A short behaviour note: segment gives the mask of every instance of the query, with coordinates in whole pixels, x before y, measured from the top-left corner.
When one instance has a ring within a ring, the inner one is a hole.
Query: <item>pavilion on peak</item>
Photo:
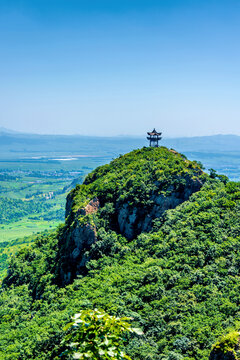
[[[157,132],[155,128],[154,128],[152,132],[148,132],[147,134],[148,134],[147,140],[148,139],[150,143],[149,144],[150,147],[158,147],[159,145],[158,146],[158,141],[159,141],[163,138],[161,137],[162,133],[161,132]]]

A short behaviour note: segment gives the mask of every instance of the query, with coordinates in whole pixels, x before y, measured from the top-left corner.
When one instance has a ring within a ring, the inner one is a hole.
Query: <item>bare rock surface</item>
[[[202,184],[201,181],[197,179],[195,180],[189,178],[185,186],[179,191],[172,191],[172,188],[167,190],[173,192],[168,196],[161,195],[155,194],[152,197],[152,206],[147,210],[141,207],[135,207],[133,208],[127,204],[125,204],[118,208],[117,215],[118,222],[120,233],[130,240],[134,238],[139,234],[143,232],[149,232],[152,227],[152,222],[153,220],[162,216],[166,210],[174,208],[183,202],[189,199],[192,193],[193,193],[201,189]]]
[[[97,233],[96,226],[86,221],[80,221],[85,217],[94,213],[97,212],[100,206],[98,198],[94,198],[83,208],[79,209],[73,216],[72,229],[69,233],[68,239],[65,245],[67,244],[64,249],[68,264],[67,265],[67,271],[61,268],[61,276],[63,279],[64,283],[69,283],[77,274],[81,272],[81,268],[85,267],[88,258],[84,255],[84,251],[88,250],[93,243],[97,241]],[[66,217],[70,216],[72,211],[73,199],[71,195],[67,197],[66,213]]]

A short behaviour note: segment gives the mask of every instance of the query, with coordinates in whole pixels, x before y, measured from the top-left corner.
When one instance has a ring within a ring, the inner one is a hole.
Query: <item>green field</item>
[[[24,220],[17,221],[13,223],[0,226],[0,242],[7,242],[25,237],[25,236],[29,236],[45,230],[49,230],[55,228],[59,223],[60,222],[48,221],[44,221],[38,220],[40,221],[34,221],[26,219],[22,219]]]
[[[34,177],[27,177],[25,172],[15,179],[0,181],[0,241],[9,241],[57,226],[57,224],[64,220],[64,210],[67,192],[71,186],[72,179],[53,179]],[[8,175],[10,178],[12,172],[8,170]]]
[[[65,205],[67,193],[78,183],[81,183],[83,179],[90,170],[98,165],[99,158],[94,162],[93,158],[89,161],[85,158],[75,161],[47,161],[45,158],[41,160],[31,161],[22,160],[0,161],[0,241],[10,241],[22,237],[30,235],[37,232],[56,227],[60,222],[64,221]]]
[[[58,225],[64,221],[66,197],[68,193],[77,183],[81,183],[86,175],[95,167],[108,161],[106,157],[93,156],[91,157],[79,157],[69,160],[69,157],[62,154],[58,154],[53,157],[60,160],[54,160],[43,157],[36,159],[33,157],[27,159],[23,156],[17,159],[14,158],[5,160],[0,157],[0,279],[6,275],[9,257],[16,253],[21,247],[26,246],[34,240],[34,234],[48,230],[54,230]]]

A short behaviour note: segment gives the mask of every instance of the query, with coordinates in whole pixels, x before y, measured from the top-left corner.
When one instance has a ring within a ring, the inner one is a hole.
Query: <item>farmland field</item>
[[[74,160],[71,159],[67,161],[63,158],[56,160],[45,160],[28,161],[19,159],[15,161],[0,161],[0,241],[8,241],[40,231],[56,227],[60,222],[64,221],[65,203],[67,194],[77,183],[81,183],[86,174],[99,164],[99,157],[94,162],[93,158],[86,160],[86,158]],[[101,164],[105,160],[101,157]]]
[[[7,269],[8,259],[24,246],[28,246],[39,232],[55,229],[58,225],[64,221],[66,197],[68,193],[77,183],[81,183],[88,172],[97,166],[110,160],[109,157],[79,157],[71,158],[67,155],[60,154],[60,156],[35,158],[31,157],[27,159],[23,157],[3,159],[1,153],[0,162],[0,279],[5,276]]]

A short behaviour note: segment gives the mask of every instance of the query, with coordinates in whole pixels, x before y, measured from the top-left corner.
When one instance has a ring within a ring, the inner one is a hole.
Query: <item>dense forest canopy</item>
[[[131,152],[93,171],[81,186],[77,186],[68,197],[66,222],[55,232],[39,235],[30,248],[24,248],[10,261],[8,274],[4,281],[0,297],[0,359],[58,359],[63,358],[65,332],[64,327],[75,313],[85,309],[101,308],[111,315],[132,317],[133,326],[142,328],[144,335],[131,334],[125,338],[125,351],[133,360],[209,360],[212,345],[223,334],[239,330],[240,276],[240,183],[231,182],[213,172],[209,176],[203,172],[201,164],[189,161],[182,155],[162,147],[157,149],[145,148]],[[94,235],[93,242],[80,241],[77,236],[84,238],[87,229]],[[66,276],[70,271],[71,275],[66,282]],[[127,216],[127,221],[123,216],[123,209]],[[147,220],[151,213],[151,223]]]

